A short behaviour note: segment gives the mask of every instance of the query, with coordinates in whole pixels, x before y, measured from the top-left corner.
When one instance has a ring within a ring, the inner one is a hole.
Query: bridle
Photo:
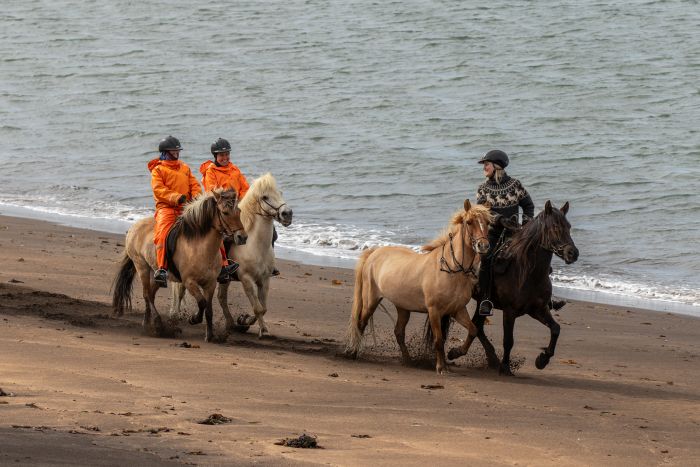
[[[221,230],[217,229],[222,236],[230,237],[234,235],[236,231],[241,229],[232,229],[230,225],[225,221],[220,209],[219,209],[217,205],[217,213],[220,225],[222,226]],[[237,209],[234,202],[234,210]]]
[[[288,203],[284,202],[279,205],[280,206],[275,207],[269,202],[265,199],[260,198],[261,203],[259,203],[260,209],[259,215],[266,217],[276,218],[274,219],[280,220],[280,209]],[[274,212],[274,214],[270,214],[261,204],[264,203],[271,208]]]
[[[542,248],[547,251],[553,253],[561,259],[566,261],[563,255],[565,248],[570,245],[569,244],[563,243],[560,244],[555,246],[551,244],[547,246],[543,245],[541,245]]]
[[[442,252],[440,260],[440,271],[450,274],[458,273],[462,273],[467,276],[470,275],[477,279],[477,274],[478,268],[475,268],[474,264],[479,256],[479,253],[477,247],[479,241],[488,238],[484,236],[474,237],[469,230],[469,236],[474,253],[474,257],[468,267],[464,266],[465,258],[466,243],[465,238],[465,232],[468,231],[465,220],[462,225],[462,258],[461,262],[458,261],[455,254],[453,242],[453,235],[450,231],[448,235],[450,247],[450,252],[455,268],[450,267],[445,257],[444,251],[446,242],[442,244]]]

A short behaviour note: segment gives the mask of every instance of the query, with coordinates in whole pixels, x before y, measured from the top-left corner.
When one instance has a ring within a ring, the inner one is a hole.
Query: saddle
[[[505,273],[510,265],[513,259],[510,253],[507,249],[510,243],[511,242],[506,242],[499,250],[496,254],[492,260],[492,270],[494,274],[500,275]]]
[[[176,248],[177,240],[182,229],[182,222],[176,221],[170,229],[166,238],[166,260],[168,267],[168,273],[177,280],[181,282],[182,280],[174,258]]]

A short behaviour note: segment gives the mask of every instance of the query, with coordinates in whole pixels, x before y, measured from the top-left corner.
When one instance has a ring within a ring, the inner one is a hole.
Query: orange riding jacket
[[[193,176],[189,167],[185,163],[178,160],[174,161],[170,161],[155,159],[148,162],[148,168],[151,172],[152,177],[151,182],[154,198],[156,202],[156,209],[167,207],[172,208],[178,208],[178,200],[182,195],[186,196],[188,201],[201,193],[201,188],[198,182]]]
[[[236,191],[239,201],[246,194],[249,188],[249,184],[239,168],[230,162],[225,166],[221,167],[216,165],[213,161],[209,160],[201,164],[200,168],[200,172],[203,176],[202,181],[205,191],[210,191],[216,188],[232,189]]]

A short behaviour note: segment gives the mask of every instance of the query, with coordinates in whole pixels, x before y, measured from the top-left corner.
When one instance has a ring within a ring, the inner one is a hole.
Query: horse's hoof
[[[548,364],[551,358],[544,353],[540,353],[536,359],[535,364],[536,368],[540,370],[544,369]]]
[[[514,375],[510,369],[509,367],[505,367],[501,365],[499,368],[499,375],[506,376],[514,376]]]
[[[250,326],[248,325],[243,325],[235,324],[228,327],[228,330],[239,333],[245,333],[249,330]]]
[[[188,321],[190,325],[194,325],[202,323],[203,319],[203,317],[198,317],[195,315],[196,316],[191,316]]]
[[[447,359],[454,360],[464,355],[459,348],[454,348],[450,349],[447,355]]]

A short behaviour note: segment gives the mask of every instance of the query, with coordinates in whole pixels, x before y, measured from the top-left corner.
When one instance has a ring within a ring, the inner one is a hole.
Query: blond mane
[[[430,242],[421,247],[421,251],[429,252],[441,247],[449,240],[449,234],[456,234],[463,223],[471,221],[490,223],[492,219],[492,215],[489,209],[482,205],[471,205],[470,211],[459,210],[453,214],[450,222],[440,235]]]
[[[259,209],[260,199],[266,194],[271,197],[280,197],[275,178],[272,174],[268,172],[256,179],[254,181],[250,188],[245,195],[240,201],[238,206],[241,211],[241,220],[245,230],[252,226],[255,216]]]

